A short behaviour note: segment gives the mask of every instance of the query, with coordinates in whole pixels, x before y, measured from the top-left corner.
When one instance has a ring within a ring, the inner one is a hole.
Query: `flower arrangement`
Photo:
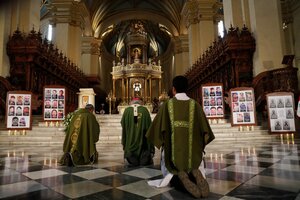
[[[73,112],[68,113],[63,122],[63,123],[65,127],[64,131],[66,132],[68,129],[71,121],[75,113],[75,111]]]

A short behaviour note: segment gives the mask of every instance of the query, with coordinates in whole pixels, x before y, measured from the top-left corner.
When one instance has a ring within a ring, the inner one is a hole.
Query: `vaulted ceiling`
[[[108,52],[115,54],[115,48],[119,45],[118,42],[120,42],[128,32],[131,24],[138,21],[143,23],[145,30],[147,33],[150,41],[155,42],[160,54],[166,50],[170,42],[170,38],[178,35],[184,31],[185,27],[183,27],[181,17],[181,11],[186,0],[112,0],[83,0],[90,13],[91,22],[94,33],[94,37],[101,39]]]

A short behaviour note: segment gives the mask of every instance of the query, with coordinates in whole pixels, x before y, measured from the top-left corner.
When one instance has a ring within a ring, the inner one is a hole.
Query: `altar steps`
[[[228,149],[228,151],[232,151],[234,149],[249,148],[255,146],[254,144],[272,141],[273,136],[269,134],[267,130],[261,126],[254,126],[252,131],[247,130],[241,131],[239,127],[231,127],[231,124],[226,120],[224,120],[219,123],[215,120],[211,120],[211,126],[216,138],[211,144],[207,146],[207,152],[218,152],[218,149]],[[34,146],[52,146],[58,148],[62,148],[65,135],[64,131],[64,127],[46,127],[41,116],[34,116],[32,130],[27,131],[23,134],[22,130],[15,134],[6,130],[0,130],[0,145],[11,145]],[[97,144],[97,148],[99,152],[109,152],[113,151],[122,152],[121,138],[122,134],[122,128],[120,123],[122,115],[96,115],[100,125],[100,134],[99,141]],[[155,114],[151,116],[154,118]]]

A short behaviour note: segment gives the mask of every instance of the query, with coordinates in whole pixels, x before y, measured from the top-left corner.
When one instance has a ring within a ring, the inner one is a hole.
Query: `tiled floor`
[[[98,164],[76,167],[71,167],[59,166],[57,161],[61,155],[61,147],[36,147],[14,146],[0,146],[0,199],[7,199],[98,199],[109,200],[113,199],[122,200],[126,199],[131,200],[145,199],[160,200],[172,200],[195,199],[188,194],[180,192],[168,187],[159,189],[148,186],[146,180],[160,178],[161,174],[159,167],[159,155],[157,155],[153,166],[130,168],[124,165],[121,152],[101,153],[101,151]],[[207,179],[210,185],[211,193],[207,199],[220,199],[224,200],[231,199],[295,199],[300,200],[300,139],[291,140],[279,139],[276,141],[270,141],[255,147],[256,148],[238,149],[230,153],[224,149],[225,154],[221,156],[215,156],[212,154],[206,157],[206,173]],[[218,148],[222,148],[221,144]]]

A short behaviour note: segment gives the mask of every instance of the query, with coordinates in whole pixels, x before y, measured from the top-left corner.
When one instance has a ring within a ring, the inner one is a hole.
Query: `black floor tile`
[[[245,184],[238,187],[226,195],[247,200],[263,200],[267,199],[282,200],[295,200],[297,193],[290,192],[286,191],[278,190],[270,188],[256,186],[254,185],[249,185]]]
[[[116,174],[116,175],[104,177],[102,178],[95,179],[92,181],[100,183],[114,187],[118,187],[124,185],[139,181],[139,180],[143,180],[143,179],[136,177],[123,174]]]
[[[224,171],[220,170],[221,171],[218,171],[211,173],[206,176],[207,178],[211,178],[220,180],[233,181],[240,182],[240,183],[244,182],[248,180],[254,176],[253,174],[241,173],[228,171]]]
[[[10,197],[1,199],[4,200],[66,200],[70,199],[52,190],[48,189],[45,189],[43,190],[32,192],[26,194]]]
[[[62,185],[75,183],[77,182],[86,180],[86,179],[70,174],[67,174],[63,175],[52,177],[40,179],[34,180],[36,181],[47,187],[52,188],[56,186],[58,186]]]
[[[80,200],[145,200],[145,198],[134,194],[130,193],[117,189],[113,189],[109,190],[105,190],[107,191],[97,193],[79,198],[77,199]]]

